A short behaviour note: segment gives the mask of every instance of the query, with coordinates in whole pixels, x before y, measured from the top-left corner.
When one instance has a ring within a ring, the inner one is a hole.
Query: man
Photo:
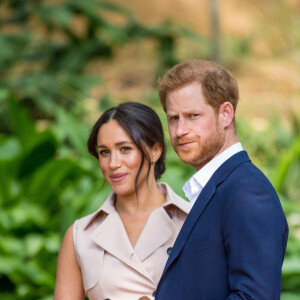
[[[238,140],[234,118],[239,95],[237,82],[228,71],[209,61],[194,60],[181,63],[168,71],[159,83],[159,95],[168,120],[168,126],[173,148],[183,162],[193,166],[197,171],[184,186],[184,190],[193,207],[182,228],[171,252],[156,292],[156,300],[204,300],[241,299],[274,300],[280,299],[281,287],[281,270],[286,248],[288,233],[288,226],[278,197],[270,182],[251,162]]]

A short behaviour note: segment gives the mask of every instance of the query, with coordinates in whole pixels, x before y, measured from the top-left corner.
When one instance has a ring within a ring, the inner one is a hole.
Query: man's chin
[[[194,159],[190,156],[192,155],[186,155],[181,152],[179,153],[177,152],[178,155],[181,161],[186,164],[193,165],[194,161]]]

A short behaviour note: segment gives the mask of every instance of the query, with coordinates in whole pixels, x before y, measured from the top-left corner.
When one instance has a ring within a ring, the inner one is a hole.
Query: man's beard
[[[175,151],[178,155],[181,161],[194,167],[198,170],[201,168],[218,154],[224,144],[225,140],[225,136],[220,130],[217,123],[216,126],[216,130],[209,136],[205,138],[202,138],[198,136],[194,136],[193,138],[176,138],[172,143],[173,147]],[[178,146],[184,143],[188,143],[193,141],[193,144],[186,148]]]

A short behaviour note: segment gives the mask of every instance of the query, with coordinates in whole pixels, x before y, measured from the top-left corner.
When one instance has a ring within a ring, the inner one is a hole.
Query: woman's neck
[[[149,179],[148,183],[138,187],[138,192],[128,195],[116,195],[116,202],[115,207],[119,214],[122,215],[133,216],[139,214],[149,213],[158,207],[160,207],[166,200],[165,198],[158,189],[156,182],[153,180],[151,183]]]

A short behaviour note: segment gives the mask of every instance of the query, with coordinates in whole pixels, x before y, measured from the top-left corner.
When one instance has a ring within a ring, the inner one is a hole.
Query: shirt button
[[[170,212],[167,212],[167,213],[170,218],[171,220],[173,216],[172,215]]]
[[[169,256],[172,250],[172,247],[170,247],[167,249],[167,253]]]

